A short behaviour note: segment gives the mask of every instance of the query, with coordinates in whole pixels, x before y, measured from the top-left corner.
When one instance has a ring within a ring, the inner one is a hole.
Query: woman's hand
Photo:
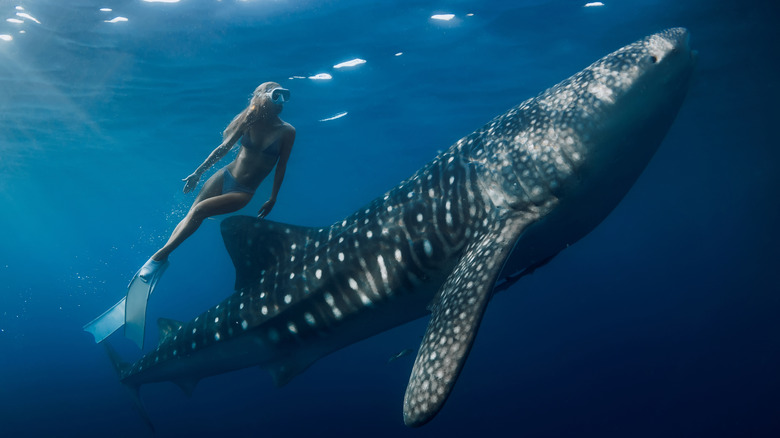
[[[270,212],[274,206],[276,201],[275,199],[270,199],[264,203],[260,210],[259,209],[258,218],[265,218]]]
[[[184,193],[188,193],[194,189],[197,185],[201,176],[196,173],[193,173],[187,177],[181,180],[185,182],[185,185],[183,191]]]

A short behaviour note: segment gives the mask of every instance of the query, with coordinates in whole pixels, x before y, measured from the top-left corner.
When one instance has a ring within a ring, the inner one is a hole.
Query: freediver
[[[263,204],[258,213],[259,219],[267,216],[274,207],[284,176],[295,138],[296,132],[294,127],[279,117],[284,105],[290,98],[290,92],[274,82],[266,82],[256,88],[247,107],[232,120],[223,133],[223,141],[192,174],[183,179],[185,193],[192,191],[203,174],[228,153],[240,139],[240,149],[235,159],[208,179],[204,184],[187,214],[176,227],[165,245],[156,252],[141,268],[131,280],[125,297],[103,314],[83,327],[92,334],[99,343],[124,324],[126,337],[134,341],[139,347],[143,346],[146,309],[148,298],[168,265],[168,257],[182,242],[195,232],[204,220],[209,217],[238,211],[249,203],[258,187],[275,167],[274,182],[270,198]]]
[[[271,196],[259,210],[258,217],[263,218],[268,215],[274,206],[285,174],[287,164],[295,138],[295,128],[279,117],[284,105],[290,98],[290,91],[273,82],[267,82],[257,87],[247,107],[235,117],[223,132],[223,141],[193,173],[185,178],[184,194],[192,191],[203,174],[230,151],[240,138],[241,142],[239,153],[233,161],[210,177],[204,184],[187,214],[174,230],[166,244],[153,255],[138,272],[137,277],[146,282],[151,282],[166,265],[168,257],[185,239],[192,235],[206,218],[238,211],[249,203],[256,189],[276,166]]]

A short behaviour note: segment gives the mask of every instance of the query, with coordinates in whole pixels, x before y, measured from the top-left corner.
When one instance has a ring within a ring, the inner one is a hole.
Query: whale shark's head
[[[596,62],[574,77],[557,92],[553,92],[551,99],[574,90],[574,111],[569,112],[570,120],[563,119],[564,124],[571,128],[582,160],[578,183],[588,182],[586,178],[596,178],[597,185],[621,186],[627,190],[644,168],[661,142],[676,115],[685,95],[696,58],[689,45],[689,34],[685,28],[673,28],[652,35],[620,49]],[[568,85],[572,89],[564,91]]]
[[[646,92],[652,93],[665,101],[685,93],[691,73],[696,62],[696,53],[690,48],[688,31],[684,28],[673,28],[649,36],[618,51],[622,56],[611,56],[604,60],[607,67],[615,71],[629,71],[625,78],[628,88],[638,89],[644,87]]]
[[[583,152],[594,154],[605,153],[610,155],[641,154],[638,145],[642,143],[642,137],[648,136],[656,140],[650,145],[652,154],[671,123],[684,97],[695,62],[695,54],[690,49],[688,31],[683,28],[673,28],[647,37],[623,48],[599,60],[581,73],[583,81],[578,94],[578,105],[585,110],[579,123],[586,128],[581,133],[587,149]],[[611,150],[612,146],[622,150]]]
[[[552,90],[552,100],[574,90],[573,110],[569,112],[570,119],[563,118],[563,124],[569,127],[576,143],[571,149],[578,151],[581,162],[574,162],[578,191],[590,189],[604,191],[604,201],[610,205],[617,202],[634,182],[654,154],[672,123],[684,98],[696,60],[696,55],[690,48],[688,31],[683,28],[673,28],[652,35],[620,49],[596,62],[572,78],[569,84],[564,83]],[[563,90],[568,86],[572,88],[567,91]],[[559,124],[560,120],[551,123]]]
[[[677,95],[684,92],[695,62],[695,55],[689,47],[689,32],[683,28],[673,28],[646,37],[620,49],[594,63],[580,74],[585,81],[577,85],[586,85],[578,94],[581,104],[594,109],[611,106],[621,111],[638,97],[642,97],[650,107],[645,110],[653,110],[658,105],[674,99]]]
[[[478,158],[492,156],[492,170],[484,178],[483,184],[494,203],[524,210],[529,204],[543,205],[555,200],[586,198],[605,214],[619,201],[647,164],[669,128],[684,98],[695,62],[695,54],[690,50],[688,32],[683,28],[674,28],[654,34],[609,54],[575,75],[529,100],[485,126],[479,134],[488,154],[478,149],[471,153]]]

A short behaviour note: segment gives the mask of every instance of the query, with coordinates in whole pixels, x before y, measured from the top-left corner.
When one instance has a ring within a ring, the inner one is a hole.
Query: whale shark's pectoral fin
[[[442,287],[437,300],[433,303],[431,319],[414,364],[404,399],[404,423],[413,427],[421,426],[431,420],[440,410],[450,393],[470,351],[485,309],[491,297],[496,280],[520,232],[524,228],[522,223],[509,223],[494,229],[471,243]]]

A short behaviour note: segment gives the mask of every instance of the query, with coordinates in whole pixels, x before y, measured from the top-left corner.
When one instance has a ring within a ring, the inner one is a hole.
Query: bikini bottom
[[[237,182],[235,178],[227,168],[223,168],[223,183],[222,194],[232,193],[236,192],[253,194],[256,191]]]

